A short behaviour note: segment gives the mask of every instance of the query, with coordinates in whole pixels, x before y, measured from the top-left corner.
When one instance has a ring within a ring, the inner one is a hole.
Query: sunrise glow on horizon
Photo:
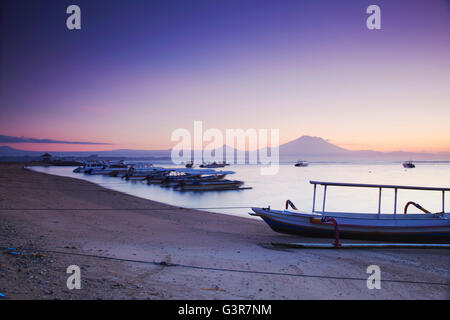
[[[109,1],[76,1],[83,11],[82,30],[70,31],[65,27],[65,8],[72,2],[60,1],[56,4],[8,2],[3,3],[9,13],[0,18],[0,135],[63,141],[95,142],[90,144],[32,143],[0,143],[17,149],[43,151],[99,151],[119,149],[162,150],[172,148],[171,133],[178,128],[192,130],[194,121],[202,120],[206,128],[229,129],[280,129],[280,145],[305,135],[316,136],[349,150],[450,152],[450,5],[448,1],[375,1],[382,9],[382,30],[368,30],[365,23],[368,1],[358,1],[182,1],[170,3],[155,1],[118,2],[109,7]]]

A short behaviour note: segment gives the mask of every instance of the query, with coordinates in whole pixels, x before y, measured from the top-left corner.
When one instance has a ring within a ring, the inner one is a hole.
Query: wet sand
[[[262,221],[221,214],[179,208],[106,189],[86,181],[34,172],[15,164],[0,164],[0,293],[5,295],[4,299],[450,299],[450,286],[391,282],[386,280],[450,283],[450,254],[448,250],[426,249],[365,249],[339,250],[285,249],[271,247],[270,242],[332,242],[331,239],[311,239],[275,233]],[[370,265],[378,265],[381,269],[381,290],[368,290],[365,280],[338,279],[343,278],[367,279],[366,269]],[[67,275],[66,270],[69,265],[78,265],[81,269],[81,290],[69,290],[66,286]],[[7,247],[19,248],[20,255],[8,254]],[[145,264],[136,261],[163,262],[162,264]],[[228,270],[242,270],[248,272],[233,272]],[[169,266],[176,263],[184,266]]]

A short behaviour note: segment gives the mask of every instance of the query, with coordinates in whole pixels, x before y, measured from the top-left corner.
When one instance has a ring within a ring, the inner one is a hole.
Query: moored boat
[[[165,169],[150,175],[147,178],[147,184],[160,184],[165,187],[172,187],[176,186],[181,182],[185,181],[204,180],[216,180],[223,179],[226,175],[235,173],[232,171],[220,171],[205,169],[178,168],[162,168]]]
[[[296,162],[294,166],[297,167],[306,167],[310,164],[306,161],[304,161],[300,160]]]
[[[84,173],[92,175],[108,175],[115,176],[120,173],[123,172],[127,172],[129,168],[128,167],[123,161],[114,162],[106,161],[102,168],[92,168],[88,170],[85,170]]]
[[[166,170],[163,171],[154,173],[147,176],[146,177],[145,179],[149,185],[152,184],[161,184],[161,182],[165,180],[170,171]]]
[[[229,166],[229,164],[225,162],[213,162],[211,163],[202,164],[198,167],[203,168],[219,168],[227,166]]]
[[[215,174],[211,175],[189,175],[167,176],[165,180],[161,182],[161,186],[164,187],[176,187],[181,184],[184,183],[191,183],[199,181],[203,182],[204,181],[217,181],[223,179],[225,176],[225,174]]]
[[[188,161],[185,165],[186,168],[192,168],[194,166],[194,162],[192,161]]]
[[[415,168],[415,164],[411,161],[404,161],[406,162],[402,162],[404,163],[402,164],[404,168]]]
[[[445,192],[450,190],[450,188],[418,187],[406,186],[338,183],[310,181],[314,185],[313,208],[311,213],[287,210],[289,202],[286,203],[286,210],[273,210],[269,208],[252,208],[253,212],[251,215],[261,217],[273,230],[278,232],[296,234],[304,236],[325,237],[334,237],[338,234],[343,238],[381,240],[379,241],[399,240],[407,242],[419,239],[426,242],[432,242],[439,241],[450,242],[450,213],[445,213]],[[354,187],[376,188],[380,189],[378,214],[341,212],[325,212],[325,207],[327,186]],[[442,191],[442,211],[437,213],[430,213],[415,202],[408,202],[405,206],[403,214],[397,213],[397,196],[398,190],[412,190]],[[395,193],[393,213],[381,214],[381,191],[384,188],[394,189]],[[316,185],[324,186],[324,198],[321,212],[315,210]],[[406,213],[409,205],[413,205],[425,213]]]
[[[206,181],[196,180],[188,182],[185,181],[179,184],[176,188],[182,191],[213,191],[230,190],[234,190],[238,189],[242,186],[244,182],[239,180],[234,180],[222,179],[224,180]]]
[[[152,175],[166,171],[166,169],[162,167],[154,167],[153,165],[149,164],[135,164],[130,167],[126,173],[118,174],[123,178],[127,180],[144,180],[148,177]]]
[[[181,183],[188,183],[198,181],[215,181],[223,179],[226,175],[235,173],[232,171],[220,171],[204,169],[171,169],[171,171],[166,174],[165,179],[161,183],[161,187],[177,187]]]
[[[92,169],[103,169],[105,166],[105,164],[101,162],[97,161],[85,161],[82,166],[80,166],[73,170],[74,173],[84,173]]]

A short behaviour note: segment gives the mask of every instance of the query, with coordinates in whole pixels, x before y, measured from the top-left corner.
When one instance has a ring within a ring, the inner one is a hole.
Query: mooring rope
[[[0,208],[0,211],[46,211],[44,210],[53,211],[133,211],[131,210],[140,211],[167,210],[175,210],[173,209],[182,210],[201,210],[224,209],[248,209],[257,206],[234,206],[212,207],[181,207],[168,205],[168,207],[148,208]]]
[[[150,261],[131,259],[104,256],[89,254],[58,251],[54,250],[22,248],[21,249],[13,248],[17,251],[35,251],[58,254],[86,257],[104,259],[125,262],[149,264],[165,267],[177,267],[194,269],[216,271],[242,273],[255,274],[270,275],[283,276],[324,279],[343,280],[360,281],[367,281],[367,278],[347,277],[338,276],[320,275],[300,274],[252,270],[236,269],[213,267],[199,266],[183,264],[171,263],[164,261]],[[427,285],[450,286],[450,283],[432,282],[389,279],[383,279],[382,282]],[[11,250],[11,248],[2,248],[5,250]]]

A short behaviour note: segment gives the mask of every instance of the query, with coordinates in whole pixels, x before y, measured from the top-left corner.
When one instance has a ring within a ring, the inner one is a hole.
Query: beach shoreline
[[[163,205],[167,205],[172,208],[191,209],[203,212],[218,213],[253,220],[258,220],[260,219],[247,214],[251,210],[251,206],[229,205],[220,205],[216,207],[212,205],[202,203],[194,206],[188,206],[185,202],[178,203],[173,198],[169,201],[165,202],[161,200],[161,194],[151,197],[146,197],[147,194],[152,194],[155,187],[164,191],[171,189],[172,188],[161,188],[160,185],[154,184],[147,185],[146,181],[132,180],[125,180],[121,178],[108,176],[84,174],[82,173],[76,173],[73,175],[67,175],[67,172],[57,172],[42,170],[43,168],[52,167],[52,166],[39,163],[25,166],[24,168],[28,170],[53,176],[69,177],[81,181],[87,181],[103,188],[142,199],[152,201]],[[121,188],[116,186],[128,186],[130,185],[139,185],[145,187],[148,193],[144,194],[138,192],[134,189]],[[204,191],[200,192],[196,191],[177,191],[178,194],[189,193],[193,193],[197,194],[202,193],[209,193],[209,191]],[[108,181],[104,180],[98,181],[90,180],[90,178],[94,178],[99,177],[108,179]],[[76,167],[70,166],[64,166],[72,172]],[[227,192],[240,192],[243,190],[227,190]],[[224,191],[212,191],[215,193],[219,193]],[[237,208],[241,211],[239,213],[235,212]]]
[[[369,265],[380,265],[383,279],[419,282],[450,283],[450,258],[448,250],[426,249],[417,250],[403,249],[349,250],[278,249],[270,246],[270,242],[289,242],[300,241],[331,242],[331,239],[310,239],[275,233],[262,221],[229,215],[181,208],[111,190],[83,180],[46,174],[24,169],[21,164],[0,164],[0,292],[6,299],[283,299],[450,299],[448,286],[383,281],[381,290],[369,290],[363,280],[368,277],[366,270]],[[66,285],[67,276],[66,269],[70,264],[81,267],[81,290],[69,290]],[[11,255],[7,247],[18,249],[20,255]]]

